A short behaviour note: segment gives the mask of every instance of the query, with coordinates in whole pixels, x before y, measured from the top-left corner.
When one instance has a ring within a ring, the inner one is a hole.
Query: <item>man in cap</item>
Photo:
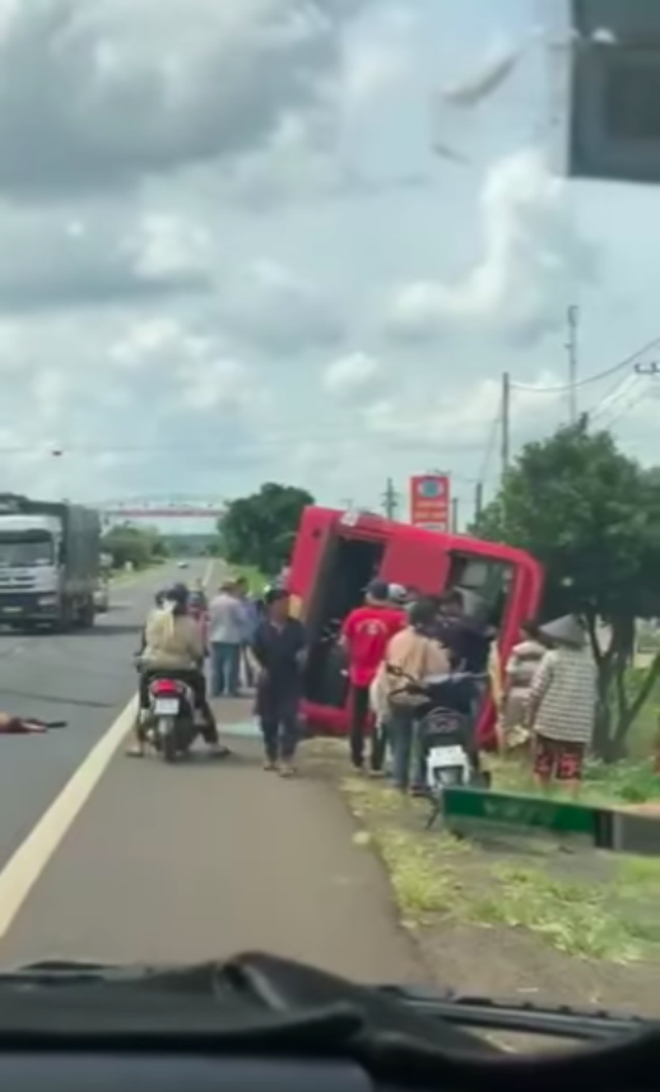
[[[531,684],[527,715],[527,725],[532,732],[534,755],[534,776],[544,789],[554,781],[577,791],[581,781],[584,758],[593,734],[597,701],[597,669],[582,625],[575,615],[568,615],[538,628],[538,636],[548,649],[541,660]]]
[[[237,594],[235,578],[226,578],[222,583],[217,594],[210,603],[208,611],[208,639],[210,643],[211,659],[211,688],[213,697],[219,697],[228,692],[230,697],[238,697],[240,689],[240,662],[241,648],[244,635],[244,620],[240,601]]]
[[[390,598],[390,586],[381,580],[372,580],[367,588],[364,605],[351,611],[345,619],[341,628],[340,645],[347,654],[350,685],[351,724],[350,729],[350,743],[352,763],[356,770],[363,771],[365,739],[370,712],[370,687],[384,658],[390,638],[406,625],[405,611],[393,607]],[[378,773],[382,764],[382,750],[377,741],[372,740],[370,762],[372,774]]]

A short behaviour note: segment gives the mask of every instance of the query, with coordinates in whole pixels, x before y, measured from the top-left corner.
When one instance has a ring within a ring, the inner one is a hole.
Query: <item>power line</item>
[[[484,452],[480,470],[477,481],[485,485],[491,465],[498,434],[502,419],[502,408],[501,405],[492,420]]]
[[[576,305],[570,305],[567,312],[568,330],[568,339],[566,347],[568,352],[569,394],[569,421],[573,425],[577,422],[577,390],[578,384],[577,379],[578,357],[577,334],[579,311]]]
[[[601,372],[585,378],[574,384],[574,389],[579,389],[587,385],[607,378],[628,367],[635,364],[640,356],[660,346],[660,337],[653,340],[620,362]],[[512,389],[542,394],[549,393],[565,393],[571,390],[571,384],[544,387],[515,383],[511,383]]]
[[[649,385],[646,383],[642,385],[642,389],[638,391],[637,395],[625,403],[615,415],[606,422],[605,427],[609,430],[624,416],[638,405],[649,393]]]
[[[610,410],[621,402],[621,400],[629,394],[633,388],[637,388],[639,384],[639,375],[632,373],[620,379],[595,403],[591,407],[587,412],[587,417],[592,421]]]

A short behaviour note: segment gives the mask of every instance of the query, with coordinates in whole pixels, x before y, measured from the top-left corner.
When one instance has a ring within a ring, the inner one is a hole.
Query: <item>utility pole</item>
[[[483,508],[483,481],[477,481],[475,489],[475,502],[474,506],[475,522],[480,518]]]
[[[568,356],[569,412],[569,423],[574,426],[577,422],[577,385],[578,353],[577,334],[579,318],[579,308],[572,303],[567,309],[568,337],[566,345]]]
[[[383,507],[386,519],[395,520],[398,506],[398,500],[392,479],[388,478],[383,498]]]
[[[457,497],[453,497],[451,505],[452,514],[451,517],[451,529],[453,533],[458,533],[459,507],[459,501]]]
[[[510,377],[508,372],[504,372],[502,378],[501,430],[501,471],[503,480],[508,470],[510,461],[510,406],[511,398]]]

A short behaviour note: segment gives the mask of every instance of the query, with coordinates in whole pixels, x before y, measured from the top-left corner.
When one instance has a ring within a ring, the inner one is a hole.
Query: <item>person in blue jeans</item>
[[[254,686],[254,674],[251,659],[249,653],[260,618],[257,605],[250,594],[248,582],[245,577],[240,577],[236,585],[238,598],[243,619],[243,637],[240,654],[240,659],[243,669],[245,684],[249,689]]]
[[[218,594],[211,602],[209,608],[209,625],[208,634],[210,647],[211,693],[214,698],[227,694],[232,697],[240,697],[240,673],[241,651],[244,638],[244,616],[235,581],[225,581],[221,587]]]
[[[409,614],[409,624],[389,641],[385,657],[385,675],[389,706],[388,724],[392,755],[392,774],[395,787],[405,792],[410,791],[417,794],[423,791],[425,778],[424,759],[418,728],[420,712],[426,702],[422,696],[406,691],[406,682],[421,682],[425,677],[447,674],[450,669],[447,651],[427,633],[435,616],[436,606],[432,599],[422,599],[415,603]]]

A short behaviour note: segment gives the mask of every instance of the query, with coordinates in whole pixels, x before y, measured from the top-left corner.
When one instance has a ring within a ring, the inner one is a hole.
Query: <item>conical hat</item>
[[[585,630],[576,615],[570,614],[561,617],[539,627],[539,631],[542,636],[554,642],[571,647],[580,648],[584,647],[586,640]]]

